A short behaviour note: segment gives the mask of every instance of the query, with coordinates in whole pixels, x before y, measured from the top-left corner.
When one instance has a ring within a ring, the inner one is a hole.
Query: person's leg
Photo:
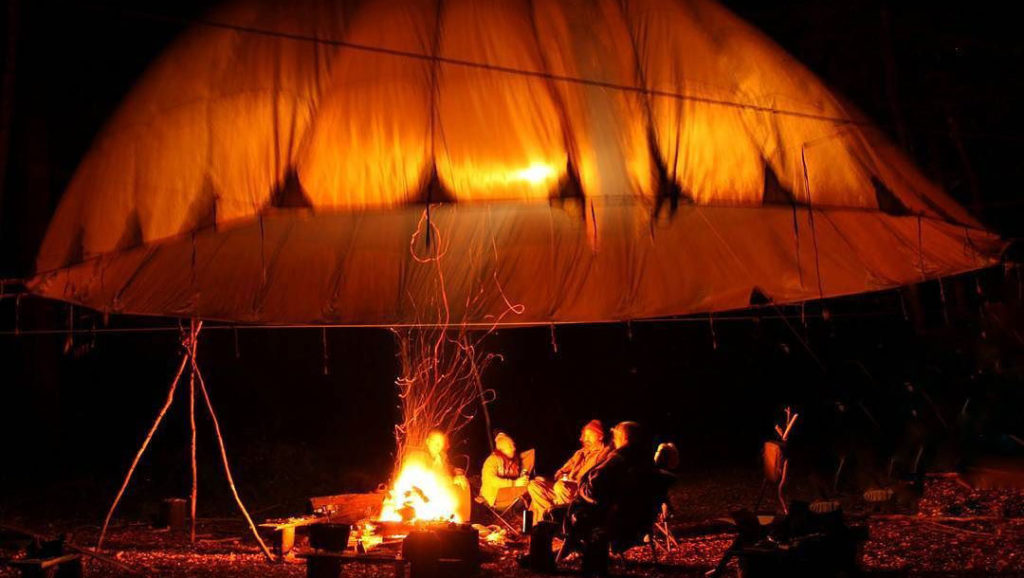
[[[552,506],[558,503],[554,484],[542,478],[535,478],[529,482],[527,489],[531,499],[531,508],[534,513],[534,518],[535,522],[541,521],[543,517]]]
[[[578,486],[574,483],[561,480],[555,483],[553,488],[554,502],[556,504],[566,504],[572,501],[576,494]]]
[[[458,496],[458,513],[463,522],[467,523],[471,520],[472,504],[472,498],[470,486],[468,480],[465,476],[459,475],[453,478],[453,486],[455,494]]]

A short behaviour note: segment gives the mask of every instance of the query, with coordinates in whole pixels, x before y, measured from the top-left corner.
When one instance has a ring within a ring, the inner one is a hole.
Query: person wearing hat
[[[605,460],[587,473],[582,479],[577,496],[573,501],[564,523],[565,541],[558,557],[561,561],[572,550],[583,548],[598,529],[603,539],[608,539],[614,551],[620,552],[636,542],[636,538],[649,528],[647,522],[653,523],[655,515],[654,503],[656,498],[656,468],[652,459],[647,438],[642,427],[637,422],[625,421],[616,425],[612,430],[614,448]]]
[[[656,450],[654,458],[654,462],[657,468],[669,473],[674,472],[679,466],[680,458],[678,449],[674,443],[668,442],[659,444]]]
[[[615,502],[629,492],[624,489],[632,484],[634,475],[654,468],[644,440],[642,427],[637,422],[623,421],[612,428],[613,448],[606,458],[581,481],[580,496],[583,500],[592,504],[605,504]]]
[[[517,451],[514,440],[507,433],[499,431],[495,436],[494,441],[495,449],[482,465],[480,495],[489,505],[494,506],[499,488],[527,486],[529,480],[527,473],[523,471],[521,457]]]
[[[581,446],[554,475],[554,481],[539,477],[530,481],[528,488],[535,519],[539,521],[553,506],[570,503],[576,495],[583,476],[606,458],[610,450],[604,442],[604,429],[601,421],[593,419],[583,427],[580,438]]]

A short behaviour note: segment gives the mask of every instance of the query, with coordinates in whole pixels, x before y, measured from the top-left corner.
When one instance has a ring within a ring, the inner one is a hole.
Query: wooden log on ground
[[[385,494],[381,492],[364,494],[343,494],[310,498],[310,508],[311,512],[329,517],[332,522],[353,524],[366,519],[376,519],[381,511]]]

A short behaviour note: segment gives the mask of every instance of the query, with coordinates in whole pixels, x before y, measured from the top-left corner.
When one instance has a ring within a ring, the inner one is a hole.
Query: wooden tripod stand
[[[97,543],[96,550],[101,550],[108,526],[116,508],[130,482],[136,468],[147,448],[153,436],[173,402],[176,389],[187,366],[190,367],[189,382],[189,410],[191,441],[191,466],[192,486],[190,498],[191,523],[190,530],[190,541],[195,542],[197,492],[198,484],[196,454],[196,429],[195,412],[196,386],[197,382],[214,428],[227,481],[237,505],[247,522],[252,534],[268,561],[274,561],[273,556],[259,534],[235,487],[217,417],[213,407],[203,378],[196,360],[199,333],[203,322],[193,319],[190,323],[188,334],[183,336],[182,343],[185,350],[180,364],[168,392],[166,399],[135,457],[105,518]]]

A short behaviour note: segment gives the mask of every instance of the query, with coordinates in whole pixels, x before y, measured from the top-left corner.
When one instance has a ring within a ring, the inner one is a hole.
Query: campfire
[[[437,521],[463,522],[459,514],[460,508],[460,496],[450,478],[430,467],[426,460],[419,456],[407,456],[403,461],[398,474],[384,501],[378,521],[393,522]]]
[[[447,304],[427,302],[425,310],[438,310],[443,322],[437,325],[393,330],[398,347],[401,372],[396,381],[403,416],[395,428],[398,459],[387,489],[371,495],[346,494],[312,499],[314,511],[334,522],[350,525],[352,530],[348,543],[359,555],[416,543],[427,534],[440,537],[443,550],[454,548],[449,558],[467,561],[476,560],[479,539],[491,545],[504,543],[505,530],[470,524],[471,495],[464,469],[454,467],[449,460],[448,436],[456,434],[481,411],[488,428],[487,404],[494,399],[493,392],[482,387],[481,375],[496,357],[479,349],[481,340],[490,332],[471,334],[465,325],[452,329],[447,322]],[[436,299],[443,302],[443,281],[442,286]],[[441,243],[435,231],[435,243]]]

